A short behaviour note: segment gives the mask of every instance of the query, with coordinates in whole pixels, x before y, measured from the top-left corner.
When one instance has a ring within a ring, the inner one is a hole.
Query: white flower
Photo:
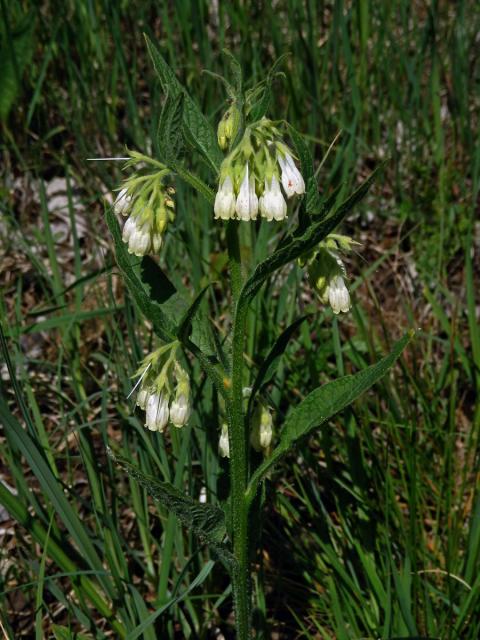
[[[151,235],[150,226],[147,221],[142,227],[137,221],[137,219],[131,216],[127,222],[133,219],[133,224],[128,229],[126,234],[123,238],[128,244],[128,252],[138,256],[144,256],[149,252],[151,244]]]
[[[330,281],[328,285],[328,299],[334,313],[338,314],[341,312],[347,313],[351,306],[349,292],[344,282],[343,277],[339,275],[335,275]]]
[[[259,452],[268,448],[271,443],[273,435],[273,420],[271,412],[268,406],[261,404],[256,407],[252,421],[252,429],[250,439],[251,444],[254,449]]]
[[[191,409],[188,396],[184,394],[181,394],[173,401],[170,407],[170,419],[174,426],[179,428],[185,425],[190,415]]]
[[[157,233],[153,233],[155,234],[152,234],[152,244],[154,253],[159,253],[161,247],[163,242],[163,238],[161,234]]]
[[[131,236],[137,228],[137,225],[136,220],[134,216],[130,216],[127,220],[123,228],[122,237],[123,241],[127,243],[128,243]]]
[[[264,194],[261,199],[260,207],[261,215],[270,221],[274,219],[279,221],[284,219],[287,214],[287,206],[281,191],[279,183],[276,177],[272,176],[270,186],[265,178],[265,189]]]
[[[220,187],[216,195],[214,207],[215,219],[222,218],[220,219],[228,220],[234,216],[235,208],[235,197],[233,187],[233,183],[231,177],[227,176]]]
[[[139,392],[136,399],[136,404],[143,410],[145,410],[148,397],[148,393],[146,389],[142,387]]]
[[[158,431],[162,432],[166,426],[169,418],[168,399],[167,394],[154,392],[149,394],[146,404],[146,419],[145,426],[154,431]]]
[[[229,443],[228,432],[228,426],[225,422],[222,426],[221,434],[219,441],[219,453],[221,457],[230,457]]]
[[[131,201],[131,197],[129,196],[126,188],[123,188],[118,194],[115,200],[113,205],[115,213],[118,214],[126,215],[129,209]]]
[[[249,172],[249,168],[247,163],[244,176],[240,188],[240,190],[237,197],[235,210],[239,219],[246,221],[250,220],[250,195]]]
[[[305,184],[302,176],[296,166],[291,156],[287,152],[284,159],[279,153],[278,158],[278,162],[282,170],[281,181],[285,192],[288,198],[292,197],[295,194],[300,195],[305,192]]]
[[[259,201],[255,189],[255,180],[253,175],[251,175],[249,181],[249,196],[250,218],[251,220],[255,220],[257,217],[259,205]]]

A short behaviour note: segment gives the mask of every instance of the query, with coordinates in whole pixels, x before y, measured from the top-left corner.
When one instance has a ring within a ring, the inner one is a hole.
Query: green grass
[[[139,360],[153,345],[152,335],[127,295],[118,274],[103,216],[102,193],[119,185],[121,163],[87,162],[87,157],[124,155],[125,146],[147,151],[162,98],[141,35],[146,31],[215,124],[226,106],[221,89],[201,68],[227,73],[221,47],[233,50],[253,84],[277,57],[289,50],[284,79],[277,82],[271,116],[288,119],[314,147],[322,195],[340,185],[343,195],[384,158],[388,161],[381,178],[345,226],[363,244],[348,265],[357,302],[351,315],[338,321],[309,298],[301,270],[296,267],[271,281],[250,312],[248,354],[254,371],[274,340],[299,313],[314,313],[299,328],[268,390],[277,427],[288,408],[320,383],[374,362],[406,327],[421,327],[421,334],[389,378],[289,457],[275,474],[278,491],[267,485],[267,510],[257,584],[259,607],[254,616],[261,638],[278,631],[285,637],[357,639],[421,637],[476,640],[480,634],[480,498],[478,493],[480,336],[477,313],[478,231],[474,223],[480,183],[479,117],[477,44],[480,15],[473,0],[450,3],[298,2],[227,4],[191,3],[47,1],[40,11],[19,0],[0,3],[2,20],[0,52],[2,296],[3,353],[10,370],[2,369],[0,410],[2,475],[0,502],[10,514],[3,531],[0,614],[7,638],[52,637],[54,624],[88,638],[210,638],[216,626],[231,633],[231,597],[224,572],[203,547],[112,462],[105,452],[108,446],[159,479],[169,480],[197,499],[204,486],[211,502],[226,493],[225,469],[216,452],[223,407],[196,365],[191,373],[195,406],[191,427],[163,438],[146,432],[128,397]],[[160,261],[175,285],[191,297],[212,279],[217,283],[208,296],[212,320],[227,333],[231,311],[221,295],[226,266],[225,239],[208,206],[187,187],[178,184],[178,217]],[[271,251],[271,227],[264,225],[256,235],[242,237],[246,256],[256,261]],[[53,177],[65,177],[64,228],[47,192]],[[339,131],[338,141],[323,163],[322,157]]]

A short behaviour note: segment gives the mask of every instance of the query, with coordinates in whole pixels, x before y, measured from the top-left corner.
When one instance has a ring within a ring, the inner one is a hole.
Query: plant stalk
[[[245,332],[247,309],[244,305],[239,305],[240,293],[243,281],[237,222],[230,221],[227,230],[227,240],[230,263],[230,269],[234,310],[231,372],[232,380],[229,416],[230,471],[233,531],[233,550],[237,564],[232,576],[232,584],[234,599],[237,640],[250,640],[251,636],[250,576],[248,526],[248,506],[246,496],[248,477],[248,437],[243,410],[243,375]]]

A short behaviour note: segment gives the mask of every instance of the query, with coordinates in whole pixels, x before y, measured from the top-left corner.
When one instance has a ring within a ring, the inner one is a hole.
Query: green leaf
[[[185,342],[189,337],[191,333],[192,329],[192,323],[199,308],[205,294],[211,284],[208,284],[202,289],[185,313],[180,322],[177,333],[178,337],[181,342]]]
[[[278,462],[287,452],[297,444],[299,440],[318,428],[337,413],[349,405],[383,377],[395,362],[414,335],[413,330],[396,343],[390,354],[382,359],[377,363],[356,374],[345,376],[321,386],[313,391],[295,408],[288,415],[281,431],[279,444],[272,453],[253,474],[248,491],[251,500],[255,494],[258,485],[272,466]]]
[[[202,543],[207,544],[229,568],[233,568],[235,561],[234,557],[226,545],[222,542],[226,535],[226,530],[224,513],[218,506],[210,504],[202,504],[185,495],[171,484],[146,475],[138,468],[122,457],[116,456],[109,450],[109,454],[118,465],[130,476],[142,485],[153,498],[175,514],[184,525],[195,533]]]
[[[33,13],[24,16],[17,28],[12,32],[2,33],[2,45],[0,48],[0,120],[6,120],[9,114],[11,108],[16,99],[24,71],[30,60],[33,52],[35,43],[34,39],[35,19]],[[4,29],[8,28],[4,23]]]
[[[180,93],[172,98],[168,93],[159,119],[156,137],[157,152],[164,162],[168,165],[177,158],[182,149],[183,143],[181,132],[183,117],[184,94]]]
[[[239,305],[249,304],[267,278],[280,268],[296,259],[306,252],[311,250],[334,229],[359,201],[364,197],[371,185],[377,173],[377,168],[352,195],[337,208],[333,214],[326,218],[317,220],[313,218],[310,225],[302,236],[296,237],[291,237],[287,240],[268,258],[259,264],[245,284],[240,294]]]
[[[148,50],[164,93],[174,99],[182,93],[184,97],[182,116],[184,139],[201,154],[216,174],[223,159],[223,155],[218,145],[216,134],[213,128],[199,108],[176,78],[173,72],[150,39],[145,35]]]
[[[117,263],[125,279],[133,298],[144,315],[152,324],[155,332],[162,341],[167,342],[172,342],[175,338],[176,327],[173,321],[166,314],[159,303],[151,297],[151,291],[148,290],[135,270],[132,262],[134,259],[128,252],[125,244],[122,239],[119,225],[112,208],[106,209],[106,221],[113,238],[115,249],[115,255]]]

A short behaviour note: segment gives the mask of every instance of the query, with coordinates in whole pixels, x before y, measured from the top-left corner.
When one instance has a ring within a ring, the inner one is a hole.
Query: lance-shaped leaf
[[[375,364],[354,375],[345,376],[321,386],[313,391],[294,409],[288,415],[281,431],[279,443],[272,453],[257,469],[253,475],[248,488],[248,496],[252,501],[260,482],[271,468],[275,464],[304,437],[322,425],[329,419],[349,405],[383,377],[395,362],[415,333],[411,331],[396,343],[391,353]]]
[[[114,241],[116,262],[121,270],[126,282],[133,297],[138,306],[147,319],[152,323],[155,332],[162,341],[167,342],[172,342],[175,338],[175,324],[171,319],[164,311],[159,303],[151,296],[151,292],[146,288],[140,277],[137,273],[132,262],[132,258],[128,252],[125,244],[122,239],[119,225],[112,208],[106,210],[106,220]]]
[[[318,220],[314,218],[304,234],[298,237],[294,237],[287,241],[268,258],[259,264],[245,284],[240,294],[239,306],[247,304],[251,301],[267,278],[280,268],[296,259],[306,252],[311,250],[333,230],[351,210],[366,194],[376,175],[377,170],[364,181],[360,187],[327,218]]]
[[[184,96],[182,113],[183,131],[186,141],[201,154],[213,170],[217,172],[223,158],[214,129],[203,114],[200,109],[177,79],[173,72],[150,39],[145,35],[148,50],[163,90],[167,94],[173,99],[183,92]]]
[[[203,504],[194,500],[183,493],[171,484],[167,482],[160,481],[153,477],[145,474],[137,467],[122,457],[114,455],[111,450],[107,450],[109,454],[118,465],[130,476],[144,487],[152,498],[174,513],[185,527],[192,530],[203,544],[207,544],[231,570],[235,563],[234,556],[223,541],[226,536],[226,530],[224,513],[218,506],[210,504]]]
[[[159,156],[168,165],[177,158],[182,149],[183,142],[181,133],[183,117],[184,93],[179,93],[173,97],[167,94],[158,123],[156,138],[156,149]]]

